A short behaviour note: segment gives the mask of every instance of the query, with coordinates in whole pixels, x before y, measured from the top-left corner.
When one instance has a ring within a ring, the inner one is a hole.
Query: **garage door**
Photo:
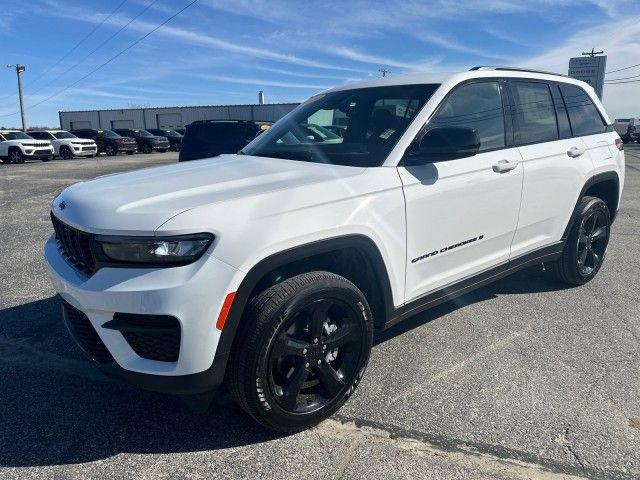
[[[112,120],[111,123],[111,128],[114,129],[133,129],[134,127],[134,121],[132,120]]]
[[[91,122],[89,121],[71,121],[70,124],[70,129],[72,130],[87,129],[91,129],[92,127]]]
[[[180,113],[169,113],[165,114],[157,114],[157,125],[159,129],[171,129],[181,127],[183,126],[182,121],[182,117]]]

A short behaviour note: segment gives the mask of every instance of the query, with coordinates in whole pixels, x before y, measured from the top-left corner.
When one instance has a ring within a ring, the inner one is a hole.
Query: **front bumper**
[[[237,274],[237,270],[207,254],[193,264],[174,268],[101,268],[90,279],[69,265],[60,252],[54,235],[45,244],[44,255],[54,287],[65,302],[85,315],[109,354],[99,365],[106,373],[141,388],[177,394],[190,394],[213,390],[223,381],[226,355],[215,355],[220,335],[215,324],[227,292]],[[138,355],[120,331],[103,327],[113,319],[116,312],[130,314],[174,316],[180,323],[180,345],[178,359],[174,362],[151,360]]]
[[[170,147],[170,143],[168,142],[164,143],[155,143],[151,145],[153,150],[159,151],[160,150],[168,150]]]
[[[94,145],[73,145],[72,149],[74,156],[92,156],[97,154],[97,147],[94,143]]]
[[[27,159],[49,159],[49,160],[53,159],[54,155],[54,153],[53,148],[51,151],[43,152],[24,153],[24,157]]]

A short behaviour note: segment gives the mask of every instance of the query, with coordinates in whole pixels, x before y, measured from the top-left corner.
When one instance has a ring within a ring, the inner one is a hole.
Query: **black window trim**
[[[426,132],[432,119],[439,111],[452,94],[453,94],[460,88],[467,85],[477,83],[498,83],[499,91],[502,100],[503,120],[505,135],[505,146],[484,150],[478,153],[478,155],[513,148],[515,147],[514,138],[514,130],[513,117],[510,110],[511,98],[506,83],[505,77],[484,77],[482,78],[475,78],[462,81],[450,89],[445,96],[436,107],[407,147],[398,165],[402,167],[404,157],[414,144],[419,141]],[[437,163],[440,161],[433,161],[432,163]]]
[[[590,95],[583,88],[578,85],[573,84],[565,82],[556,82],[565,106],[567,113],[572,134],[572,138],[579,137],[584,137],[594,135],[599,135],[603,133],[607,133],[613,131],[613,124],[608,124],[602,114],[602,113],[598,107],[592,100]],[[595,108],[599,116],[605,130],[602,132],[591,133],[582,135],[576,135],[574,132],[570,114],[562,91],[561,85],[568,85],[577,88],[583,92],[591,102]]]
[[[513,92],[513,83],[535,83],[546,84],[552,104],[552,109],[554,113],[555,119],[557,138],[549,140],[538,141],[523,143],[516,142],[515,132],[519,127],[516,114],[512,116],[514,127],[514,147],[520,147],[548,143],[566,139],[567,138],[574,138],[570,137],[561,138],[558,123],[557,113],[550,84],[555,82],[550,82],[546,80],[539,79],[517,78],[508,77],[508,87],[511,93],[512,102],[511,107],[511,111],[517,108],[515,101],[515,96]]]

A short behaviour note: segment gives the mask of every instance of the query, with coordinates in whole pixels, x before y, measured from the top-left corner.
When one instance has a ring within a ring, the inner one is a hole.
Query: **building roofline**
[[[123,111],[157,110],[164,109],[173,109],[196,108],[228,107],[261,106],[295,105],[302,103],[300,102],[281,102],[279,103],[251,104],[235,104],[213,105],[193,105],[171,106],[160,106],[138,107],[115,108],[107,109],[95,109],[59,111],[59,114],[66,113],[96,112]]]

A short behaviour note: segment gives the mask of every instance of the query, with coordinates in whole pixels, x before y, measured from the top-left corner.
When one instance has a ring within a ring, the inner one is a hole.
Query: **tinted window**
[[[29,134],[32,138],[44,140],[49,140],[50,138],[48,133],[44,132],[29,132]]]
[[[554,106],[548,85],[544,83],[524,82],[514,82],[512,85],[514,94],[516,123],[515,140],[517,144],[525,144],[555,140],[558,136],[558,130]]]
[[[236,153],[257,136],[258,128],[254,123],[248,122],[216,122],[206,123],[193,123],[188,126],[182,144],[180,155],[180,161],[199,159],[211,157],[227,153]]]
[[[64,139],[77,138],[76,136],[69,132],[65,131],[59,131],[53,134],[55,138],[60,139]]]
[[[584,90],[576,86],[564,84],[560,87],[569,114],[573,135],[577,136],[597,133],[601,133],[605,131],[605,124],[598,110]]]
[[[505,147],[505,132],[503,108],[500,87],[497,82],[483,82],[464,85],[454,90],[445,100],[429,123],[430,128],[439,127],[467,127],[477,131],[480,139],[480,151],[483,151]]]
[[[34,138],[25,133],[21,132],[7,132],[9,133],[4,133],[3,135],[6,139],[7,140],[23,140],[32,139]]]
[[[559,86],[554,84],[551,88],[556,114],[558,125],[558,130],[560,138],[567,138],[572,136],[568,115],[564,101],[560,93]]]
[[[98,136],[101,136],[107,138],[118,138],[121,136],[115,132],[111,130],[99,130],[98,132]]]

